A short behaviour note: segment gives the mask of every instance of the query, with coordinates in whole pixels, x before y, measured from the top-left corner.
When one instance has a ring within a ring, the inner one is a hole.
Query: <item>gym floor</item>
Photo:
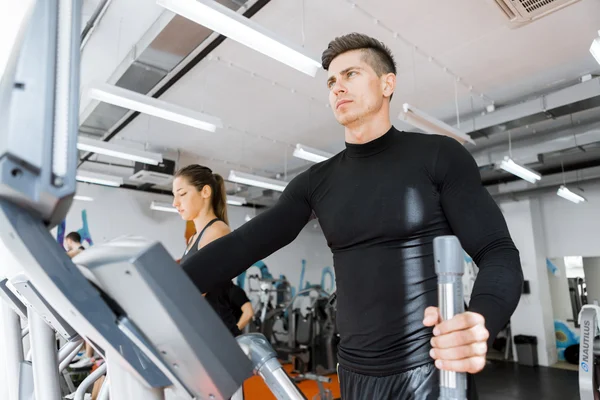
[[[558,400],[576,399],[579,395],[578,388],[578,377],[576,371],[555,368],[522,366],[516,363],[499,361],[489,361],[485,369],[476,378],[476,384],[480,400],[529,400],[533,399]],[[268,390],[260,378],[254,377],[245,383],[245,395],[248,400],[270,400],[275,398]],[[312,399],[318,392],[316,383],[307,381],[299,385],[300,389],[304,392],[308,399]],[[336,375],[332,375],[332,383],[324,386],[331,390],[335,399],[339,397],[339,388]]]
[[[576,371],[554,368],[525,366],[510,362],[490,361],[486,368],[475,378],[480,400],[520,400],[529,399],[562,400],[579,398],[578,376]]]

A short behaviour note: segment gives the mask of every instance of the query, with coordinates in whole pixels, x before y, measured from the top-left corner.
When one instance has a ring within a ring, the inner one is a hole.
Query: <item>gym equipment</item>
[[[462,289],[462,276],[464,272],[464,262],[463,251],[460,242],[456,236],[441,236],[435,238],[433,242],[436,273],[438,277],[438,300],[439,308],[442,320],[447,320],[452,318],[453,316],[464,312],[464,301]],[[467,389],[466,382],[466,374],[442,370],[440,372],[440,394],[439,399],[444,400],[466,400]]]
[[[576,328],[580,327],[578,322],[580,313],[582,309],[582,307],[588,304],[587,297],[587,288],[586,283],[584,279],[580,277],[574,278],[567,278],[568,283],[574,324]]]
[[[27,315],[29,322],[33,373],[20,373],[18,395],[8,400],[26,398],[22,388],[34,390],[36,400],[56,400],[60,399],[59,366],[55,346],[55,329],[68,340],[75,341],[78,336],[84,337],[105,360],[110,383],[107,387],[111,400],[132,399],[165,399],[165,390],[173,390],[180,399],[226,399],[235,393],[260,360],[249,358],[193,284],[159,243],[127,238],[91,248],[72,261],[48,231],[65,218],[75,194],[77,153],[79,69],[80,0],[23,1],[25,19],[9,56],[5,73],[0,79],[0,108],[3,116],[0,120],[0,255],[10,255],[19,265],[0,265],[0,277],[9,277],[8,286],[19,300],[28,302]],[[258,369],[280,399],[301,399],[299,392],[271,358]],[[68,356],[76,354],[70,344],[62,353]],[[10,327],[14,339],[22,332]]]
[[[261,376],[267,385],[278,399],[294,399],[305,398],[299,390],[287,376],[277,358],[275,352],[266,339],[262,334],[253,333],[236,337],[240,346],[252,361],[254,373]]]
[[[298,292],[285,307],[276,309],[267,314],[263,329],[264,335],[268,338],[281,359],[291,361],[294,367],[294,371],[300,373],[312,373],[327,374],[335,372],[337,363],[337,345],[339,341],[335,320],[335,308],[330,305],[330,294],[322,290],[318,285]],[[310,298],[310,303],[307,307],[297,306],[297,300],[302,298]]]
[[[312,400],[333,400],[333,396],[331,391],[327,389],[326,390],[322,383],[331,383],[331,378],[324,376],[317,375],[315,374],[308,373],[297,375],[294,379],[295,382],[300,382],[304,380],[312,380],[316,382],[319,389],[319,393],[312,398]]]
[[[249,294],[258,293],[258,304],[254,305],[255,317],[252,326],[255,331],[263,332],[263,327],[269,315],[275,310],[283,307],[288,304],[291,293],[291,287],[285,278],[276,279],[269,277],[264,278],[257,274],[247,275],[248,283],[248,290]],[[258,281],[258,289],[252,287],[252,281]],[[276,308],[272,307],[275,301]]]
[[[33,284],[24,273],[20,273],[11,278],[6,285],[12,292],[27,308],[31,339],[32,358],[36,359],[34,363],[27,361],[22,361],[18,364],[12,363],[8,366],[8,372],[20,369],[21,373],[32,371],[33,376],[32,380],[39,383],[33,388],[20,387],[21,394],[26,393],[31,394],[35,388],[36,398],[46,398],[43,396],[53,396],[60,395],[60,377],[58,373],[62,371],[77,353],[76,349],[82,345],[83,341],[75,331],[56,312],[43,298]],[[55,338],[55,332],[61,335],[67,342],[57,356]]]
[[[579,351],[579,366],[578,370],[579,378],[579,391],[581,400],[596,400],[600,399],[600,390],[599,386],[600,380],[600,369],[598,366],[598,360],[600,356],[600,329],[599,325],[600,317],[600,307],[595,305],[584,305],[578,317],[578,322],[581,327],[581,331]]]
[[[26,320],[27,310],[23,304],[7,287],[7,279],[0,280],[0,318],[2,318],[3,331],[1,336],[3,340],[0,344],[2,347],[0,353],[4,355],[3,365],[4,364],[8,394],[12,398],[17,398],[19,391],[19,380],[21,364],[24,360],[23,353],[22,337],[21,333],[20,318]]]

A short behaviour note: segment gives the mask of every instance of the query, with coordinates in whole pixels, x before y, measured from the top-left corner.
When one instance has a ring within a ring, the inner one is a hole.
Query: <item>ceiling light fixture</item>
[[[215,132],[217,128],[222,128],[223,126],[220,119],[157,99],[129,90],[112,85],[104,83],[93,85],[89,91],[89,96],[93,99],[160,118],[212,132]]]
[[[500,168],[531,183],[535,183],[539,180],[541,180],[541,175],[532,170],[529,169],[516,163],[509,157],[505,157],[503,161],[500,164]]]
[[[470,136],[447,124],[431,116],[411,105],[404,102],[402,111],[399,116],[400,119],[417,128],[422,130],[427,133],[432,134],[444,135],[454,138],[462,144],[468,142],[475,145],[474,141]]]
[[[138,150],[130,149],[126,147],[103,141],[80,137],[77,146],[78,150],[91,152],[104,155],[123,159],[153,165],[157,165],[163,161],[162,154]]]
[[[333,154],[309,147],[301,144],[297,144],[295,149],[293,153],[293,156],[298,158],[317,163],[321,162],[333,157]]]
[[[599,37],[595,39],[594,40],[590,48],[591,53],[599,64],[600,64],[600,37]],[[600,35],[600,31],[598,31],[599,36]]]
[[[307,56],[297,47],[284,42],[274,34],[253,21],[213,0],[157,0],[157,4],[171,11],[208,28],[252,49],[268,56],[308,75],[314,77],[321,66],[319,62]]]
[[[165,202],[152,201],[150,207],[151,210],[167,212],[176,213],[178,213],[178,210],[170,204]]]
[[[228,179],[229,181],[237,183],[242,184],[283,192],[288,183],[288,182],[272,179],[250,174],[237,171],[230,171]]]
[[[78,201],[82,201],[91,202],[95,200],[91,197],[75,195],[74,198],[74,200]]]
[[[245,198],[244,197],[229,195],[227,195],[227,204],[237,206],[242,206],[246,204],[247,202]]]
[[[566,186],[562,185],[561,185],[557,192],[557,195],[565,199],[575,203],[577,204],[581,202],[585,202],[586,200],[584,197],[577,194],[569,190]]]
[[[110,175],[103,174],[87,171],[77,171],[76,178],[77,181],[107,186],[118,187],[123,184],[123,178]]]

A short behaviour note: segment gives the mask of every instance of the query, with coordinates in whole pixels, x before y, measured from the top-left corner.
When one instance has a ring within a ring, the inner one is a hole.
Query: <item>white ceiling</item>
[[[392,104],[392,122],[400,129],[412,129],[396,120],[402,103],[407,102],[449,122],[456,122],[455,86],[461,118],[473,112],[480,113],[492,99],[498,107],[575,81],[589,72],[600,73],[600,68],[589,52],[589,46],[600,28],[600,1],[584,0],[523,27],[513,29],[492,0],[402,0],[357,0],[355,8],[346,0],[273,0],[254,16],[253,20],[287,40],[303,47],[308,54],[317,59],[330,40],[339,35],[355,31],[377,37],[392,49],[398,63],[398,86]],[[160,151],[179,151],[183,155],[180,161],[204,163],[225,176],[233,168],[267,175],[307,167],[309,163],[292,157],[293,145],[300,143],[331,152],[343,150],[344,142],[343,128],[338,125],[327,105],[326,72],[322,71],[312,78],[230,40],[226,40],[163,95],[160,99],[220,117],[226,128],[210,133],[151,117],[139,116],[117,135],[121,143],[139,144]],[[456,85],[453,77],[441,69],[441,64],[461,78],[461,84]],[[86,169],[99,169],[103,166],[86,165]],[[93,52],[86,52],[84,57],[93,57]],[[474,94],[467,89],[471,84]]]

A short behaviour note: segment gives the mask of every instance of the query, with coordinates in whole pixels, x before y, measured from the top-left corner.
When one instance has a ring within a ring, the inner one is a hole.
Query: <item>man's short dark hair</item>
[[[81,237],[79,233],[77,232],[70,232],[66,237],[66,239],[69,239],[77,243],[81,243]]]
[[[379,76],[389,73],[396,73],[396,65],[391,50],[384,44],[378,40],[363,34],[357,33],[352,33],[336,38],[330,42],[327,48],[322,54],[322,67],[327,71],[333,59],[340,55],[349,51],[358,50],[363,50],[364,53],[363,60],[369,64]]]

